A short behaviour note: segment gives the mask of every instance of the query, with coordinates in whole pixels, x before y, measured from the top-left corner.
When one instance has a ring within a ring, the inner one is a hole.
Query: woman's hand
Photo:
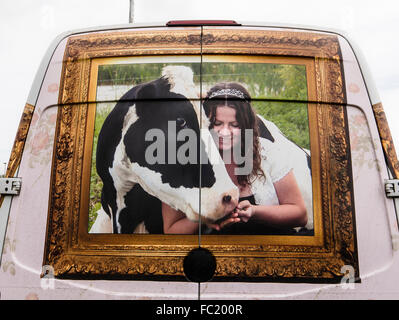
[[[254,215],[255,211],[255,206],[254,206],[247,200],[241,201],[238,205],[230,215],[224,220],[220,223],[219,224],[213,223],[208,223],[207,226],[216,230],[219,231],[223,228],[234,223],[240,222],[241,221],[246,222]]]
[[[238,204],[236,211],[241,221],[246,222],[254,215],[255,211],[255,206],[252,205],[248,200],[244,200]]]
[[[207,223],[207,226],[218,231],[219,231],[223,228],[234,223],[236,223],[240,221],[240,218],[238,218],[238,214],[235,209],[226,219],[219,223]]]
[[[306,207],[292,170],[289,173],[274,184],[279,203],[278,205],[259,205],[253,206],[247,201],[239,202],[238,209],[239,216],[243,221],[251,219],[262,221],[275,228],[286,229],[305,226],[307,222],[307,216]]]

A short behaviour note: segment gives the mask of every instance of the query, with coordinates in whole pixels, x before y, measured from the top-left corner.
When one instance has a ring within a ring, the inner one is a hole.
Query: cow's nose
[[[224,203],[229,203],[231,201],[232,197],[229,195],[225,195],[222,200]]]

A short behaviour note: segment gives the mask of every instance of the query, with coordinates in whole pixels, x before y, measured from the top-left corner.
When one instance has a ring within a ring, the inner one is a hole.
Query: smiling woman
[[[305,227],[307,220],[306,206],[293,173],[294,166],[286,156],[288,150],[272,148],[267,151],[261,148],[261,139],[270,138],[263,133],[268,130],[262,119],[256,116],[250,104],[251,97],[244,87],[236,83],[220,83],[211,88],[206,97],[204,105],[205,111],[210,120],[210,127],[217,132],[219,149],[223,154],[223,158],[230,177],[239,188],[240,194],[239,202],[236,209],[231,213],[230,218],[215,226],[217,230],[230,224],[234,227],[226,233],[251,234],[255,233],[264,234],[296,234],[292,227]],[[252,192],[252,184],[257,185],[258,192],[268,195],[267,200]],[[307,195],[312,192],[310,184],[302,191]],[[245,155],[243,163],[239,162],[236,153]],[[309,173],[309,183],[310,181],[310,168],[303,167],[303,171]],[[251,134],[248,140],[248,130]],[[295,161],[301,161],[298,157]],[[307,206],[311,208],[311,202]],[[302,156],[306,156],[305,152]]]

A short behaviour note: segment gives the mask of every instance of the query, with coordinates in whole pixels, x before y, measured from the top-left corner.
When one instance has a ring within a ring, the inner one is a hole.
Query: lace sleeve
[[[289,173],[293,168],[292,159],[292,155],[287,153],[287,149],[280,148],[277,146],[272,144],[268,144],[266,140],[265,143],[262,143],[262,166],[263,170],[267,170],[273,183],[277,182]]]

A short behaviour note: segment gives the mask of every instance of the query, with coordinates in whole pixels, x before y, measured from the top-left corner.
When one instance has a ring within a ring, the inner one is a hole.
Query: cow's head
[[[199,212],[205,221],[211,221],[218,220],[234,209],[238,199],[238,190],[229,177],[212,137],[208,129],[209,122],[202,110],[198,97],[198,93],[193,81],[193,74],[190,68],[179,66],[169,66],[163,69],[162,78],[140,86],[137,91],[135,104],[129,111],[125,117],[121,144],[117,151],[119,160],[121,164],[119,169],[114,166],[113,170],[120,170],[119,174],[123,176],[128,180],[140,183],[144,190],[174,208],[183,211],[190,220],[197,221]]]

